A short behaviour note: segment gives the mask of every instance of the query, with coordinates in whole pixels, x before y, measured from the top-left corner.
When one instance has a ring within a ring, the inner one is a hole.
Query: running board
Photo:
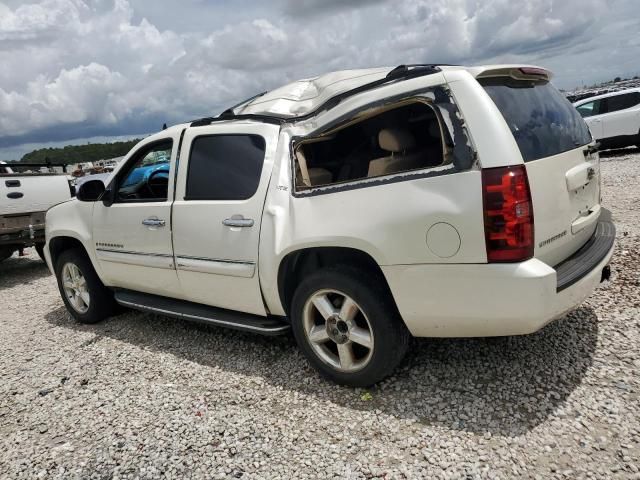
[[[280,318],[274,317],[266,317],[208,306],[186,301],[133,291],[117,289],[114,293],[116,302],[123,306],[137,310],[155,313],[181,319],[200,322],[238,330],[272,336],[284,334],[289,331],[290,325]]]

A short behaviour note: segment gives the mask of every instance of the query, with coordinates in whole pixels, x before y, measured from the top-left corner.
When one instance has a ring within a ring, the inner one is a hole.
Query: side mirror
[[[88,202],[94,202],[100,199],[105,191],[105,186],[102,180],[96,180],[90,180],[82,184],[79,188],[77,192],[76,197],[79,201]]]

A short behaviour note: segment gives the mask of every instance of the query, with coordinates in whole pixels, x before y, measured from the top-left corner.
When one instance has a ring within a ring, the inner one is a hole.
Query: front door
[[[125,164],[108,186],[113,203],[109,206],[97,201],[93,211],[93,235],[97,257],[106,285],[181,298],[179,284],[173,260],[171,232],[171,210],[174,169],[178,139],[169,138],[144,144],[131,154]]]
[[[599,140],[603,138],[603,118],[602,114],[604,113],[603,109],[604,105],[603,101],[599,100],[595,100],[583,104],[576,107],[578,111],[585,120],[591,132],[594,139]]]
[[[179,171],[173,213],[173,243],[178,277],[186,298],[194,302],[266,316],[258,276],[258,250],[263,207],[276,152],[279,127],[270,124],[218,125],[190,128],[185,134]]]

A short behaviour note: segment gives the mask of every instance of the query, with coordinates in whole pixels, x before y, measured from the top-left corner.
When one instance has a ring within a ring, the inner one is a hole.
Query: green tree
[[[98,143],[83,145],[70,145],[59,148],[44,148],[36,150],[26,154],[21,158],[20,162],[25,163],[45,163],[48,161],[59,164],[72,164],[86,162],[93,162],[104,159],[108,159],[126,155],[131,149],[141,139],[135,139],[129,141],[106,143]]]

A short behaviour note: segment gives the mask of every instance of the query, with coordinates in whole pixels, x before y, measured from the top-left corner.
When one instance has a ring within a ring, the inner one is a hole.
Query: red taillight
[[[532,257],[534,252],[534,228],[533,211],[529,186],[526,170],[522,164],[518,166],[482,169],[484,217],[487,256],[488,262],[516,262],[526,260]]]

